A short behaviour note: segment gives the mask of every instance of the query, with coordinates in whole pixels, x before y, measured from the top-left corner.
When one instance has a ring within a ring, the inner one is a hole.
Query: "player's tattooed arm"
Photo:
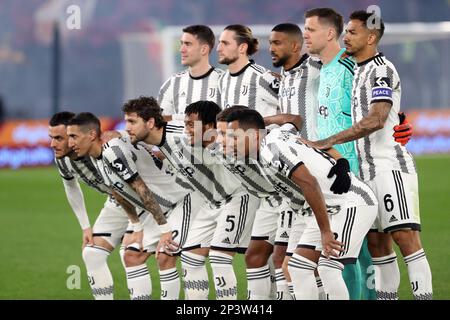
[[[130,182],[130,185],[136,192],[140,197],[145,206],[145,209],[151,213],[159,226],[167,223],[166,219],[159,204],[151,191],[144,182],[140,176],[138,176]]]
[[[129,202],[117,193],[118,192],[113,191],[113,196],[116,200],[121,206],[125,211],[129,219],[132,223],[136,223],[139,222],[139,218],[134,206]]]
[[[390,111],[392,104],[388,102],[377,102],[371,104],[369,114],[349,128],[325,139],[313,142],[307,142],[310,146],[325,150],[330,148],[334,145],[341,144],[349,141],[353,141],[369,135],[374,132],[383,128]]]
[[[264,117],[264,121],[266,126],[270,125],[275,124],[280,126],[284,124],[289,123],[293,124],[296,127],[297,131],[301,129],[303,124],[303,120],[300,115],[286,114],[280,114],[276,115]]]

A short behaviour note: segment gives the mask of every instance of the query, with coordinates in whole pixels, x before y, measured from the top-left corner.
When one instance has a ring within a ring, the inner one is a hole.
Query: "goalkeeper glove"
[[[409,124],[405,113],[401,112],[397,114],[399,115],[399,125],[394,126],[394,132],[393,136],[396,142],[400,143],[403,146],[407,144],[411,137],[413,132],[413,125]]]
[[[344,158],[339,158],[336,163],[331,169],[328,174],[327,178],[331,178],[336,174],[336,178],[335,180],[330,188],[331,191],[336,194],[340,194],[347,193],[349,190],[351,185],[350,168],[348,160]]]

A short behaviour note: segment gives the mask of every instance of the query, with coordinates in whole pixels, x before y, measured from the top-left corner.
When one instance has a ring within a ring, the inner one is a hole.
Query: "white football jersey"
[[[334,194],[330,188],[336,177],[326,178],[330,170],[337,162],[327,154],[319,150],[309,147],[301,142],[297,136],[285,131],[278,129],[274,129],[265,138],[261,146],[260,154],[262,162],[262,167],[267,176],[278,189],[283,194],[289,199],[291,203],[299,198],[304,200],[303,193],[295,183],[290,180],[291,175],[299,166],[304,165],[316,179],[322,191],[328,210],[331,213],[341,206],[346,205],[354,206],[363,205],[373,205],[377,204],[375,196],[370,188],[363,182],[351,173],[352,184],[349,191],[344,194]],[[299,204],[294,202],[295,205]]]
[[[195,190],[199,191],[204,198],[216,206],[220,206],[229,200],[235,192],[239,192],[243,189],[239,181],[232,175],[228,171],[220,162],[217,158],[212,155],[209,150],[201,147],[194,147],[190,145],[189,138],[169,125],[164,126],[164,132],[162,140],[158,147],[161,151],[171,163],[183,176]]]
[[[55,158],[55,162],[58,168],[60,174],[62,178],[66,180],[70,180],[76,178],[91,187],[102,193],[111,194],[111,189],[106,185],[104,180],[101,174],[97,168],[95,164],[95,160],[89,156],[83,157],[73,160],[66,156],[60,159]]]
[[[183,200],[185,195],[193,190],[187,189],[186,185],[176,178],[176,174],[167,161],[162,161],[153,155],[149,147],[143,143],[132,145],[128,137],[121,137],[112,139],[103,145],[103,149],[101,157],[97,161],[97,165],[102,173],[107,184],[136,207],[145,210],[145,206],[139,196],[129,184],[135,177],[140,176],[149,189],[150,189],[164,212],[174,208],[178,202]]]
[[[394,132],[393,127],[399,123],[399,118],[398,113],[400,109],[401,89],[401,85],[399,76],[393,64],[380,53],[375,56],[363,62],[357,64],[353,81],[352,100],[352,111],[353,123],[361,121],[363,117],[368,115],[372,103],[381,102],[389,102],[392,106],[385,124],[383,128],[363,138],[356,140],[356,145],[360,170],[360,177],[365,181],[373,180],[378,173],[385,171],[397,170],[407,173],[416,173],[415,165],[413,158],[406,148],[399,143],[395,142],[393,135]]]
[[[234,105],[242,105],[256,110],[264,117],[274,115],[279,113],[278,103],[279,81],[279,76],[263,67],[250,61],[243,69],[236,73],[231,74],[228,69],[219,81],[219,90],[221,97],[221,107],[224,109]]]
[[[311,57],[305,53],[296,65],[292,68],[288,70],[281,69],[281,79],[278,98],[280,108],[282,113],[292,114],[301,116],[304,122],[302,129],[300,132],[301,136],[309,140],[317,140],[317,131],[316,111],[318,108],[318,92],[320,81],[320,71],[322,64],[319,59]]]
[[[265,198],[270,207],[277,207],[281,205],[282,199],[271,183],[266,179],[260,168],[257,164],[236,160],[224,155],[221,148],[217,143],[215,146],[210,147],[211,153],[219,159],[226,169],[238,179],[249,193],[259,198]]]
[[[160,89],[158,96],[158,102],[163,111],[163,115],[184,114],[186,107],[191,103],[204,100],[216,102],[220,106],[220,94],[218,89],[219,79],[225,71],[212,67],[205,75],[197,77],[191,76],[188,69],[173,75],[164,83]]]

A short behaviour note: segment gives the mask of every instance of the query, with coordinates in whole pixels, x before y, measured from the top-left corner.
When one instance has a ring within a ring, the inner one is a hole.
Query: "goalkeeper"
[[[353,77],[353,69],[355,62],[345,55],[345,49],[340,49],[339,38],[343,30],[343,20],[341,15],[332,9],[324,8],[316,8],[305,13],[305,34],[306,46],[309,54],[318,54],[323,64],[320,73],[320,82],[318,96],[319,106],[317,112],[317,131],[319,139],[325,139],[352,126],[351,103],[351,97]],[[373,273],[372,260],[367,247],[367,241],[365,239],[357,263],[345,265],[343,274],[350,296],[351,300],[367,299],[376,300],[375,285],[371,285],[369,277]],[[359,177],[359,166],[354,141],[334,146],[348,161],[340,161],[341,170],[351,171]],[[404,114],[400,114],[400,124],[394,128],[394,139],[403,145],[407,143],[413,130],[406,120]],[[335,37],[325,37],[320,34],[324,32]]]

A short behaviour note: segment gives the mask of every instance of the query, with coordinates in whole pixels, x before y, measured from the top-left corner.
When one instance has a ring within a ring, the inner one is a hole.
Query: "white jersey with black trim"
[[[401,91],[401,85],[399,76],[394,65],[380,53],[375,56],[363,62],[357,64],[353,81],[352,98],[352,111],[353,123],[360,121],[367,116],[373,103],[380,102],[387,102],[392,105],[387,119],[383,128],[363,138],[356,140],[356,146],[358,154],[358,160],[360,168],[360,177],[365,181],[373,180],[378,173],[387,171],[396,170],[406,173],[416,173],[415,165],[413,158],[406,148],[393,140],[393,127],[399,123],[398,113],[400,109]]]
[[[163,129],[163,137],[161,143],[157,146],[175,168],[179,171],[186,181],[196,190],[209,202],[216,206],[220,206],[230,200],[232,195],[243,190],[243,188],[238,180],[233,176],[229,172],[217,158],[211,154],[209,150],[202,147],[195,147],[190,145],[190,139],[179,130],[167,124]]]
[[[234,105],[242,105],[256,110],[264,117],[274,115],[279,113],[278,102],[278,97],[280,76],[251,61],[237,73],[230,73],[228,69],[219,81],[219,90],[221,97],[221,107],[224,109]]]
[[[188,69],[173,75],[163,84],[159,91],[158,98],[158,102],[163,111],[163,115],[184,114],[186,107],[191,103],[204,100],[212,101],[220,105],[220,94],[218,89],[219,79],[223,75],[224,71],[215,67],[211,67],[209,71],[203,75],[196,77],[191,76]]]
[[[129,183],[138,176],[141,177],[144,182],[151,191],[164,212],[174,208],[179,201],[182,201],[185,195],[192,191],[188,186],[177,178],[175,172],[168,163],[167,161],[162,161],[152,153],[150,147],[143,143],[139,143],[134,146],[127,137],[115,138],[104,144],[101,157],[97,160],[97,164],[107,184],[123,197],[135,206],[143,210],[146,210],[144,205],[138,194],[134,190]]]
[[[226,169],[238,179],[249,193],[259,198],[265,198],[270,207],[279,207],[282,202],[282,198],[269,181],[265,177],[260,168],[257,164],[251,163],[248,161],[241,161],[233,159],[224,155],[221,146],[217,143],[212,146],[209,146],[210,151],[213,156],[217,157],[219,161],[223,164]]]
[[[111,194],[111,189],[106,185],[104,180],[95,163],[95,159],[88,156],[83,157],[73,160],[66,156],[59,159],[55,157],[55,162],[58,168],[60,174],[63,179],[67,180],[71,180],[76,178],[80,181],[102,193]]]
[[[335,178],[326,178],[330,170],[337,162],[327,154],[319,150],[310,147],[304,144],[299,140],[298,136],[279,129],[273,129],[265,138],[261,145],[260,154],[263,169],[267,176],[280,192],[289,199],[291,203],[294,202],[294,209],[297,209],[298,199],[304,199],[303,193],[297,185],[290,180],[291,175],[299,166],[304,165],[316,179],[322,191],[329,213],[331,214],[343,205],[353,206],[364,205],[375,205],[377,201],[372,191],[366,184],[351,173],[351,179],[352,183],[349,192],[342,194],[335,194],[329,190]],[[305,203],[305,208],[310,207]]]
[[[320,71],[322,64],[319,59],[311,57],[305,53],[295,66],[288,70],[281,69],[281,79],[278,98],[280,108],[282,113],[292,114],[301,116],[303,120],[303,126],[300,132],[301,136],[309,140],[317,140],[317,127],[316,114],[318,107],[318,92],[320,81]]]

